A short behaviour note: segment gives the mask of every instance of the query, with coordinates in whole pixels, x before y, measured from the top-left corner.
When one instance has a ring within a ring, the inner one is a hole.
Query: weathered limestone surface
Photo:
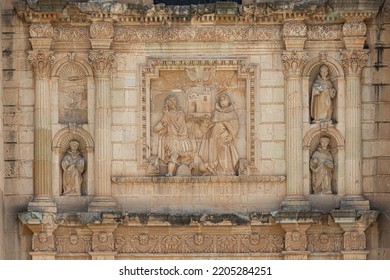
[[[0,160],[4,167],[4,187],[0,184],[0,199],[4,198],[0,214],[5,229],[0,231],[0,250],[4,243],[6,259],[97,259],[176,258],[341,259],[390,259],[389,183],[390,179],[389,88],[388,83],[390,59],[388,48],[390,43],[389,1],[343,1],[339,0],[294,2],[288,1],[244,1],[245,6],[232,4],[183,7],[155,6],[148,0],[134,7],[132,0],[113,1],[111,6],[100,1],[66,4],[73,1],[8,1],[2,1],[3,86],[1,90],[4,125],[0,132],[5,149],[0,149]],[[320,120],[310,115],[311,93],[323,65],[327,66],[331,83],[336,93],[332,100],[333,115]],[[64,195],[61,163],[72,141],[77,141],[85,166],[78,195]],[[329,139],[328,147],[334,166],[325,194],[314,189],[310,161],[323,137]],[[176,110],[169,110],[166,101],[171,93],[177,97]]]
[[[5,232],[4,227],[5,227],[4,223],[5,219],[4,210],[4,168],[4,144],[3,113],[3,71],[1,71],[0,76],[0,179],[0,200],[1,204],[0,209],[0,259],[5,259]],[[0,30],[2,30],[2,5],[0,2]],[[3,65],[2,55],[0,58],[0,65]],[[2,40],[0,40],[0,48],[2,51]]]

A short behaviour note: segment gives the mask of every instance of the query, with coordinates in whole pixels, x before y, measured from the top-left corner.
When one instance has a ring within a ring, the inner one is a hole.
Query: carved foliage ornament
[[[65,26],[61,26],[59,27],[55,27],[54,30],[53,38],[54,40],[67,41],[77,41],[88,40],[89,38],[89,33],[87,28],[85,27],[72,27],[68,26],[64,27]]]
[[[56,236],[56,240],[57,248],[58,253],[85,253],[90,251],[91,249],[91,236],[79,236],[76,234],[72,234],[68,236]]]
[[[297,231],[293,231],[291,232],[287,232],[285,236],[286,240],[286,250],[289,251],[305,251],[306,249],[307,243],[307,239],[306,234],[302,234],[301,232]]]
[[[283,29],[283,36],[286,37],[305,37],[307,33],[307,27],[304,23],[294,22],[288,22],[284,24]]]
[[[366,237],[364,232],[359,232],[355,231],[353,232],[348,232],[344,233],[344,249],[349,251],[356,250],[365,250],[366,248]]]
[[[354,37],[365,36],[366,34],[366,29],[367,31],[366,24],[363,22],[346,22],[343,26],[342,32],[343,30],[343,35],[347,37]]]
[[[110,77],[110,76],[114,70],[115,71],[117,66],[116,61],[116,57],[113,51],[106,51],[101,50],[97,51],[91,51],[89,55],[89,59],[91,63],[94,73],[97,77]]]
[[[29,51],[28,53],[28,57],[27,57],[30,63],[32,64],[35,75],[37,79],[45,78],[49,78],[51,74],[52,66],[54,62],[54,52],[52,51],[47,51],[39,50],[37,51]]]
[[[54,237],[53,235],[46,232],[41,232],[37,234],[34,234],[32,242],[32,246],[34,251],[54,251],[55,248]]]
[[[342,65],[344,70],[347,75],[360,75],[362,70],[366,65],[366,63],[368,59],[368,50],[345,50],[341,51],[341,59]]]
[[[51,38],[53,35],[53,28],[50,23],[33,23],[35,24],[31,24],[29,31],[31,39],[32,38]]]
[[[342,250],[342,243],[343,239],[342,235],[336,234],[329,234],[323,233],[319,235],[308,235],[308,250],[314,252],[338,252]]]
[[[282,56],[282,59],[285,71],[286,74],[292,76],[300,76],[301,73],[304,67],[308,61],[308,57],[306,53],[304,52],[293,51],[291,52],[284,52]]]
[[[95,251],[113,251],[114,249],[114,237],[112,233],[108,233],[103,231],[102,232],[94,233],[92,237],[92,250]]]
[[[90,34],[91,38],[106,39],[108,39],[113,38],[114,34],[114,28],[111,22],[95,22],[91,24],[90,29]]]
[[[308,40],[328,40],[326,41],[333,40],[338,40],[342,39],[343,35],[342,28],[340,25],[317,25],[313,26],[309,26],[308,31]]]

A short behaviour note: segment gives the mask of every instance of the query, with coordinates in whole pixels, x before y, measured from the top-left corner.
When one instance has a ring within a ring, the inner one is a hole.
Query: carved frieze
[[[49,23],[34,23],[32,24],[31,24],[29,29],[30,37],[33,38],[50,38],[52,37],[54,32],[53,29],[52,25]]]
[[[114,40],[120,42],[166,42],[181,41],[185,42],[192,41],[199,42],[222,41],[254,41],[265,40],[269,41],[281,39],[281,31],[279,26],[268,26],[264,27],[260,26],[221,26],[219,27],[172,27],[168,28],[162,27],[117,27],[115,30]]]
[[[112,233],[102,231],[100,232],[94,232],[92,236],[92,250],[96,252],[99,251],[113,251],[114,249],[114,237]]]
[[[296,231],[288,232],[286,233],[285,238],[285,246],[287,251],[305,251],[307,246],[307,238],[306,234],[300,232],[300,231],[294,230]]]
[[[81,27],[61,26],[56,26],[58,27],[54,27],[53,38],[54,40],[63,41],[84,41],[89,39],[89,31],[87,27]]]
[[[357,50],[353,49],[355,50],[345,50],[341,51],[341,60],[343,68],[347,76],[348,75],[360,76],[362,70],[366,65],[368,58],[368,50]]]
[[[348,251],[351,250],[365,250],[366,248],[366,236],[364,232],[352,231],[354,232],[348,232],[344,233],[344,249]]]
[[[84,235],[80,236],[76,234],[71,234],[67,236],[56,236],[57,252],[60,253],[85,253],[90,251],[91,249],[91,236],[86,236]]]
[[[283,37],[305,37],[307,33],[307,26],[302,22],[288,22],[283,25]]]
[[[180,234],[178,235],[152,234],[140,233],[142,234],[116,235],[115,248],[119,253],[180,253],[184,254],[193,253],[271,253],[282,252],[284,245],[284,239],[282,235],[272,234],[204,234],[199,233],[195,234]]]
[[[32,246],[33,251],[53,251],[55,250],[55,246],[54,237],[52,234],[45,232],[41,232],[33,235]]]
[[[32,51],[28,51],[28,57],[27,57],[30,63],[32,64],[34,72],[36,79],[49,78],[51,75],[52,66],[54,62],[54,52],[52,51],[41,50],[35,51],[36,50]]]
[[[308,250],[314,252],[338,252],[342,250],[343,246],[343,239],[342,235],[338,234],[334,234],[322,233],[319,235],[308,235]]]
[[[108,22],[95,22],[90,25],[90,34],[91,38],[98,39],[108,39],[113,38],[114,34],[114,28],[112,23]]]
[[[308,61],[308,57],[306,53],[307,52],[293,51],[285,51],[282,56],[282,60],[284,67],[285,72],[287,76],[300,76],[302,72],[304,67]]]
[[[344,23],[342,30],[344,36],[349,37],[356,37],[365,36],[367,28],[365,23],[362,21],[358,21],[360,22],[348,22]]]
[[[91,51],[89,55],[89,59],[91,63],[94,74],[97,77],[103,77],[107,78],[111,76],[114,70],[115,71],[117,66],[115,53],[112,51],[106,51],[101,50],[97,51]]]
[[[342,26],[340,25],[314,25],[308,27],[307,34],[308,40],[327,40],[325,41],[334,40],[341,40],[343,36]]]

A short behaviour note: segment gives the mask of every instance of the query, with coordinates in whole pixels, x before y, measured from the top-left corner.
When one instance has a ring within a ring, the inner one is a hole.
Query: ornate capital
[[[106,51],[101,50],[97,51],[91,51],[89,55],[89,59],[93,69],[95,76],[100,77],[110,77],[111,73],[116,70],[117,65],[116,62],[116,57],[114,52],[112,51]]]
[[[288,22],[283,25],[283,37],[306,37],[307,31],[307,26],[302,22]]]
[[[29,29],[30,37],[33,38],[51,38],[53,35],[53,28],[51,24],[49,23],[32,23]]]
[[[361,22],[348,22],[344,23],[342,31],[343,31],[343,35],[346,37],[361,37],[366,35],[366,29],[367,31],[366,25],[364,22],[360,21]]]
[[[363,68],[365,66],[368,59],[368,51],[366,50],[342,50],[341,53],[341,59],[342,65],[346,75],[360,75]]]
[[[114,28],[112,23],[108,22],[95,22],[91,24],[90,29],[90,34],[91,38],[96,39],[109,39],[113,38],[114,34]]]
[[[52,66],[54,62],[54,52],[45,50],[46,51],[40,50],[36,51],[29,51],[28,54],[28,59],[32,65],[36,79],[47,78],[49,78],[51,75]]]
[[[288,76],[300,76],[304,67],[306,64],[308,60],[308,56],[307,56],[306,52],[293,51],[285,51],[282,56],[283,66],[284,64],[285,74]]]

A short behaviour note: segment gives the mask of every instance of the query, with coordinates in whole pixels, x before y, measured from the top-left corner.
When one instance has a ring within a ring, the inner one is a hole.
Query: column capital
[[[342,31],[343,31],[344,38],[344,42],[347,49],[363,49],[365,40],[366,40],[366,32],[367,28],[365,23],[362,21],[358,19],[359,20],[348,20],[344,23]]]
[[[341,53],[341,63],[346,75],[355,76],[360,76],[362,71],[363,67],[365,67],[368,59],[368,50],[346,49],[348,50],[342,50]]]
[[[113,71],[115,71],[117,66],[115,52],[106,50],[94,50],[90,52],[89,57],[90,62],[93,70],[96,77],[102,78],[106,78],[110,77]]]
[[[32,65],[33,69],[36,79],[49,78],[50,78],[51,74],[52,66],[54,62],[54,52],[49,50],[33,50],[28,52],[28,57],[27,57],[29,61]]]
[[[283,62],[285,75],[288,77],[295,76],[301,76],[303,69],[307,63],[308,61],[308,57],[306,52],[302,51],[298,51],[294,50],[295,51],[284,51],[282,55],[282,60]]]

